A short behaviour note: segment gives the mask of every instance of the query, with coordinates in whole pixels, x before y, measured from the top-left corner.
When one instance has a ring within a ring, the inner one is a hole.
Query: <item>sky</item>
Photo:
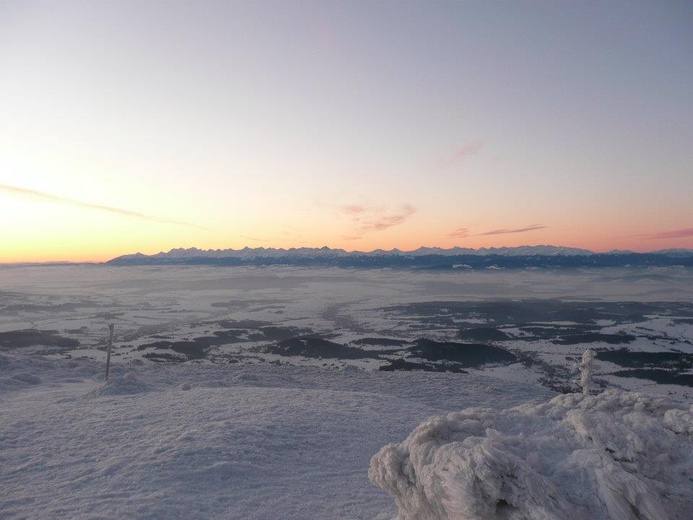
[[[686,1],[391,1],[64,1],[0,0],[0,261],[100,261],[137,251],[150,254],[178,247],[213,249],[252,247],[331,247],[352,250],[514,246],[548,244],[595,250],[693,248],[693,3]]]

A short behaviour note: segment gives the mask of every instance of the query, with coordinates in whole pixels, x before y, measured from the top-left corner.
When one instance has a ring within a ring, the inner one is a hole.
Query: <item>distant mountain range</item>
[[[595,253],[589,250],[546,245],[542,246],[529,246],[473,249],[456,247],[448,249],[423,247],[412,251],[390,250],[375,250],[370,252],[350,251],[325,247],[319,248],[257,248],[202,250],[195,248],[184,249],[180,248],[151,255],[139,253],[121,256],[108,261],[109,265],[278,265],[354,267],[403,267],[433,269],[476,269],[546,267],[607,267],[630,266],[680,266],[693,267],[693,250],[681,249],[662,250],[648,253],[637,253],[629,251],[614,251],[606,253]]]

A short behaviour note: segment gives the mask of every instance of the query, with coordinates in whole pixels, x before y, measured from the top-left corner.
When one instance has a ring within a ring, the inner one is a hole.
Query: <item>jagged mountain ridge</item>
[[[141,253],[120,256],[109,262],[145,259],[181,259],[204,258],[240,258],[247,259],[252,258],[315,257],[319,258],[330,257],[394,256],[407,257],[434,256],[483,256],[488,255],[511,256],[552,256],[561,255],[566,256],[591,255],[596,254],[591,251],[584,249],[543,245],[541,246],[528,246],[472,249],[468,248],[455,247],[447,249],[435,247],[423,247],[410,251],[376,249],[372,251],[347,251],[343,249],[325,247],[319,248],[302,247],[298,248],[266,248],[262,247],[254,248],[245,247],[241,249],[215,249],[203,250],[195,247],[189,248],[174,248],[167,252],[161,252],[151,255],[145,255]]]
[[[574,267],[589,266],[600,267],[634,265],[643,266],[667,266],[674,265],[693,266],[693,250],[666,250],[649,253],[636,253],[628,251],[615,251],[608,253],[597,253],[584,249],[546,245],[473,249],[457,247],[446,249],[434,247],[421,247],[412,251],[402,251],[398,249],[386,250],[379,249],[367,252],[327,248],[256,248],[203,250],[196,248],[177,248],[151,255],[139,253],[117,257],[106,263],[113,265],[271,265],[276,264],[299,265],[331,265],[343,267],[403,267],[436,268],[495,268],[540,267]]]

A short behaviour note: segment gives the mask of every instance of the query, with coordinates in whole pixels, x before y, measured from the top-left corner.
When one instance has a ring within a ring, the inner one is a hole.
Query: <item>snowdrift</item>
[[[142,381],[132,372],[128,372],[121,376],[116,376],[112,377],[99,386],[93,389],[86,394],[87,397],[91,397],[112,396],[136,394],[150,391],[151,387]]]
[[[544,404],[529,404],[505,410],[475,408],[428,419],[417,427],[403,443],[386,445],[371,460],[369,475],[371,481],[394,497],[399,510],[399,520],[454,519],[543,519],[614,519],[682,520],[690,517],[693,505],[693,406],[686,410],[664,400],[635,393],[608,391],[598,396],[575,394],[561,395]]]

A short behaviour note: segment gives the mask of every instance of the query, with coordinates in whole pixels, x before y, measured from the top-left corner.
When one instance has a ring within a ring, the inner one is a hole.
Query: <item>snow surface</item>
[[[660,520],[689,519],[693,510],[693,408],[676,407],[662,399],[611,390],[597,396],[578,394],[561,395],[544,404],[527,404],[506,410],[474,408],[428,419],[414,429],[403,443],[386,445],[371,461],[369,476],[372,482],[393,496],[398,506],[400,520],[560,519],[565,520]]]
[[[401,438],[426,417],[474,405],[507,407],[531,400],[547,400],[552,394],[547,390],[466,374],[391,373],[260,365],[167,364],[139,363],[113,367],[108,383],[103,380],[103,364],[84,359],[67,361],[44,359],[18,349],[0,354],[0,519],[110,519],[114,518],[149,519],[391,519],[397,514],[391,499],[367,480],[369,458],[392,439]]]

